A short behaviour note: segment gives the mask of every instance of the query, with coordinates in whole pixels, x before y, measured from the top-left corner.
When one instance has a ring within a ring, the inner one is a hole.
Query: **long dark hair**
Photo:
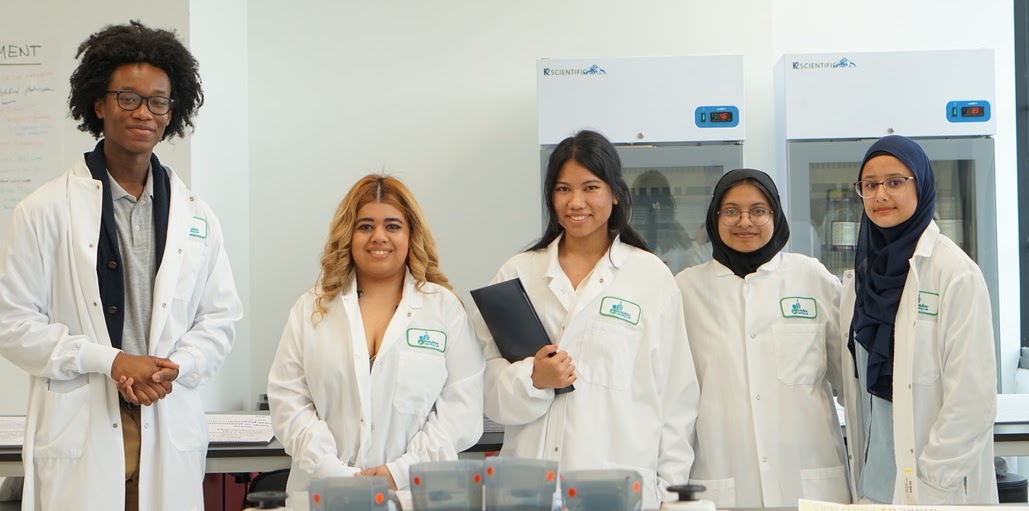
[[[629,224],[632,207],[630,190],[623,177],[620,159],[614,146],[601,134],[593,131],[583,130],[561,141],[549,158],[543,189],[548,215],[548,222],[542,237],[526,251],[539,250],[545,248],[565,231],[558,222],[553,202],[553,192],[561,169],[566,162],[573,160],[583,166],[607,184],[618,203],[614,204],[607,224],[609,239],[619,236],[623,242],[649,252],[650,250],[642,236]]]

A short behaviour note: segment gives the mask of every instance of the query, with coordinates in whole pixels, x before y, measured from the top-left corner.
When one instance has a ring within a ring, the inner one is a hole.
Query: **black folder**
[[[513,279],[470,291],[470,293],[494,340],[503,357],[511,363],[533,357],[545,344],[552,344],[519,278]],[[571,386],[554,390],[558,394],[573,391],[575,387]]]

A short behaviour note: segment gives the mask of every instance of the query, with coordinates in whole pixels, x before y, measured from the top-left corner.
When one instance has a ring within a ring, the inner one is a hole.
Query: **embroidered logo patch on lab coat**
[[[635,325],[639,322],[641,315],[641,307],[636,303],[616,297],[607,296],[603,298],[599,312],[602,315],[619,319]]]
[[[438,330],[411,328],[407,330],[407,345],[414,347],[435,350],[441,352],[445,352],[446,348],[447,338],[446,333]]]
[[[817,318],[817,303],[815,299],[808,297],[785,297],[780,300],[780,307],[781,313],[784,318],[794,318],[813,319]]]
[[[208,223],[206,219],[194,216],[189,230],[189,236],[206,239],[208,235]]]
[[[937,316],[939,312],[939,294],[933,292],[920,290],[918,294],[918,313],[933,316]]]

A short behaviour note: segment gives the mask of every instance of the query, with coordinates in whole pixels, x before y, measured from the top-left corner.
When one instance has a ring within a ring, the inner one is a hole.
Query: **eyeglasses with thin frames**
[[[740,210],[736,208],[728,207],[730,208],[724,208],[718,211],[718,215],[721,222],[725,225],[730,227],[738,225],[742,218],[743,214],[747,214],[752,224],[756,226],[762,226],[768,223],[771,218],[773,211],[769,209],[761,207],[754,208],[750,210]]]
[[[145,99],[148,110],[155,115],[164,115],[169,112],[175,99],[161,96],[145,96],[131,91],[109,90],[105,92],[116,94],[116,102],[121,109],[128,111],[135,111],[142,105]]]
[[[879,186],[883,186],[884,190],[890,195],[896,195],[902,193],[907,187],[909,182],[916,178],[912,176],[906,177],[892,177],[880,182],[868,180],[859,180],[853,184],[856,193],[862,198],[866,199],[875,197]]]

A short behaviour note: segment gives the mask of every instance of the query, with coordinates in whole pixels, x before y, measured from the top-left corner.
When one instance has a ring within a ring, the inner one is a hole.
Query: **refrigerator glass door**
[[[854,252],[863,205],[853,188],[853,183],[858,180],[861,161],[872,140],[851,141],[817,141],[789,142],[788,147],[789,186],[787,215],[791,228],[791,250],[818,258],[832,272],[841,277],[845,270],[854,268]],[[994,330],[998,333],[998,301],[997,225],[996,221],[994,139],[981,138],[917,139],[929,157],[936,177],[937,197],[934,218],[942,233],[959,245],[981,267],[993,302]]]
[[[711,259],[711,247],[706,235],[705,220],[707,210],[715,184],[723,174],[742,165],[742,145],[733,143],[721,144],[666,145],[652,146],[621,146],[617,147],[623,168],[623,176],[630,189],[633,203],[630,224],[643,236],[651,250],[666,263],[674,275],[686,267],[702,263]],[[553,148],[546,148],[541,151],[541,167],[545,179],[546,165]]]

